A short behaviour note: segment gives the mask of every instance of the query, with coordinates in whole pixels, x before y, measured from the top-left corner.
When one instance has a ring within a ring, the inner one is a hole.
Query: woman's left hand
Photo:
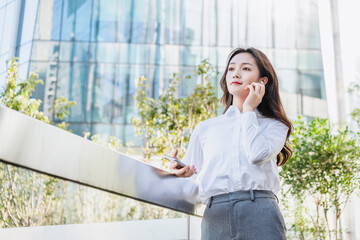
[[[254,82],[245,87],[250,90],[249,94],[245,100],[243,106],[243,112],[252,111],[260,104],[265,93],[265,85],[263,81],[261,81],[258,83]]]

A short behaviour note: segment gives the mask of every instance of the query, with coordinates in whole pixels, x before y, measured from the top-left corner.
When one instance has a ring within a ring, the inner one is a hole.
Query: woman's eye
[[[251,69],[248,69],[250,68],[245,67],[242,69],[246,71]]]
[[[233,71],[234,69],[233,68],[229,68],[228,72],[229,71]]]

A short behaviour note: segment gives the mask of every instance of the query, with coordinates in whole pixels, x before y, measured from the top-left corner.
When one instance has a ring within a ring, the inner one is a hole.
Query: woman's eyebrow
[[[253,64],[249,63],[248,63],[244,62],[246,63],[241,63],[241,65],[249,65],[253,66]],[[228,65],[235,64],[237,63],[234,62],[232,62]]]

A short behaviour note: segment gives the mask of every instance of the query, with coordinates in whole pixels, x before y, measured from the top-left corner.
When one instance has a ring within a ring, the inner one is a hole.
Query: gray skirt
[[[277,198],[272,191],[260,190],[252,190],[248,191],[240,191],[223,194],[211,197],[204,213],[201,225],[201,240],[223,240],[227,239],[238,240],[286,240],[286,228],[284,220],[278,206]]]

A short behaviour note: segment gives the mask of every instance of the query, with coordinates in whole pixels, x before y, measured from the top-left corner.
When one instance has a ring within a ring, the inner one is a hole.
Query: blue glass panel
[[[188,66],[195,66],[201,63],[201,47],[185,46],[183,46],[179,49],[181,49],[181,65]]]
[[[7,0],[0,0],[0,8],[4,7],[5,3],[6,5]]]
[[[129,57],[130,45],[128,44],[119,44],[119,63],[129,63]]]
[[[278,70],[276,71],[278,78],[280,91],[282,91],[290,93],[297,93],[297,74],[296,70]]]
[[[134,133],[136,133],[135,128],[133,125],[126,125],[124,126],[125,130],[125,144],[127,143],[131,143],[135,146],[141,146],[141,138]]]
[[[154,64],[155,62],[155,46],[153,45],[135,44],[131,44],[130,47],[130,62],[128,63],[133,64]]]
[[[130,38],[131,29],[131,25],[132,11],[131,13],[132,5],[132,1],[129,1],[123,0],[119,2],[120,6],[118,9],[119,13],[118,12],[117,25],[117,40],[120,42],[128,42]]]
[[[90,132],[90,124],[86,123],[71,123],[69,127],[68,128],[70,131],[71,129],[73,133],[79,136],[83,137],[85,135],[82,133],[86,132]]]
[[[302,70],[321,70],[323,69],[322,58],[321,52],[316,50],[299,50],[298,53],[298,68]]]
[[[315,97],[318,98],[325,99],[326,95],[325,94],[325,88],[324,84],[323,73],[321,72],[301,72],[300,75],[300,79],[301,83],[300,85],[301,89],[301,93],[307,96]]]
[[[5,11],[5,19],[2,39],[1,44],[0,54],[6,53],[10,51],[10,47],[11,43],[15,39],[11,39],[17,29],[15,26],[15,15],[17,2],[11,2],[6,6]]]
[[[90,61],[95,62],[113,63],[117,63],[119,60],[119,44],[115,43],[93,43],[92,45],[91,43],[90,54]]]
[[[181,16],[182,31],[181,42],[182,44],[191,45],[200,45],[201,43],[201,35],[202,31],[201,27],[202,5],[202,1],[200,0],[182,0],[181,3],[184,10],[182,11]]]
[[[74,39],[75,33],[75,15],[76,5],[76,1],[66,0],[64,0],[63,11],[62,20],[61,39],[62,40],[70,40]]]
[[[23,19],[23,23],[21,37],[21,44],[26,43],[32,40],[33,39],[36,17],[38,6],[38,0],[32,0],[30,1],[24,1],[25,6]]]
[[[108,124],[104,124],[94,123],[96,124],[91,124],[90,129],[90,131],[92,135],[99,134],[101,138],[105,141],[106,141],[109,136],[114,136],[115,130],[115,129],[114,125]]]
[[[172,45],[165,45],[161,47],[161,53],[159,61],[160,64],[173,65],[179,65],[180,63],[180,46]]]
[[[2,50],[1,49],[2,49],[3,41],[3,35],[5,27],[4,25],[5,19],[5,8],[0,8],[0,56],[2,54]]]
[[[61,15],[63,0],[56,1],[52,0],[47,0],[45,1],[40,1],[38,10],[37,15],[35,31],[34,35],[34,39],[49,40],[59,40],[60,36],[61,19]],[[28,31],[34,31],[32,29]]]
[[[127,104],[125,107],[125,116],[126,122],[124,123],[131,123],[131,119],[134,115],[136,106],[135,105],[135,94],[137,90],[136,82],[136,78],[137,78],[146,74],[146,70],[143,66],[139,65],[131,65],[130,69],[128,81],[129,88],[128,86],[127,100]]]
[[[149,14],[149,0],[133,0],[134,2],[134,6],[135,6],[132,10],[132,20],[131,37],[130,42],[135,43],[144,43],[146,40],[147,23]]]
[[[87,111],[87,121],[92,122],[109,123],[112,119],[112,114],[115,103],[113,99],[114,82],[116,75],[115,66],[112,64],[99,64],[97,65],[91,65],[90,70],[91,77],[89,79],[90,81],[88,87],[88,96],[86,109]]]
[[[124,123],[125,109],[126,100],[127,96],[127,84],[129,76],[129,67],[127,66],[116,66],[116,76],[114,86],[114,99],[113,97],[114,105],[114,115],[113,122],[116,123]]]
[[[76,11],[75,32],[75,39],[81,41],[89,41],[90,37],[90,26],[91,10],[92,0],[77,0],[76,3],[76,7],[77,7]],[[107,0],[106,3],[108,2]]]
[[[160,23],[161,24],[157,27],[162,29],[161,30],[161,36],[160,43],[170,44],[169,43],[175,44],[179,44],[180,42],[180,33],[181,29],[180,18],[180,1],[178,0],[167,0],[165,1],[161,1],[161,5],[159,2],[158,5],[158,23]],[[165,14],[165,19],[159,19],[162,14]]]
[[[98,41],[115,42],[117,34],[117,22],[119,7],[119,0],[110,0],[106,1],[94,0],[93,12],[92,27],[92,38],[91,36],[92,41]]]
[[[74,42],[61,42],[60,45],[60,61],[68,61],[87,62],[88,60],[89,45],[88,43]]]
[[[42,61],[53,60],[57,60],[59,56],[59,43],[57,42],[37,41],[33,41],[33,46],[31,54],[31,59],[33,60]]]
[[[88,70],[87,64],[79,63],[72,64],[68,63],[60,63],[59,66],[58,80],[56,92],[56,97],[63,96],[67,98],[72,101],[76,101],[77,106],[71,108],[71,114],[69,118],[70,121],[85,121],[85,112],[86,90]]]

